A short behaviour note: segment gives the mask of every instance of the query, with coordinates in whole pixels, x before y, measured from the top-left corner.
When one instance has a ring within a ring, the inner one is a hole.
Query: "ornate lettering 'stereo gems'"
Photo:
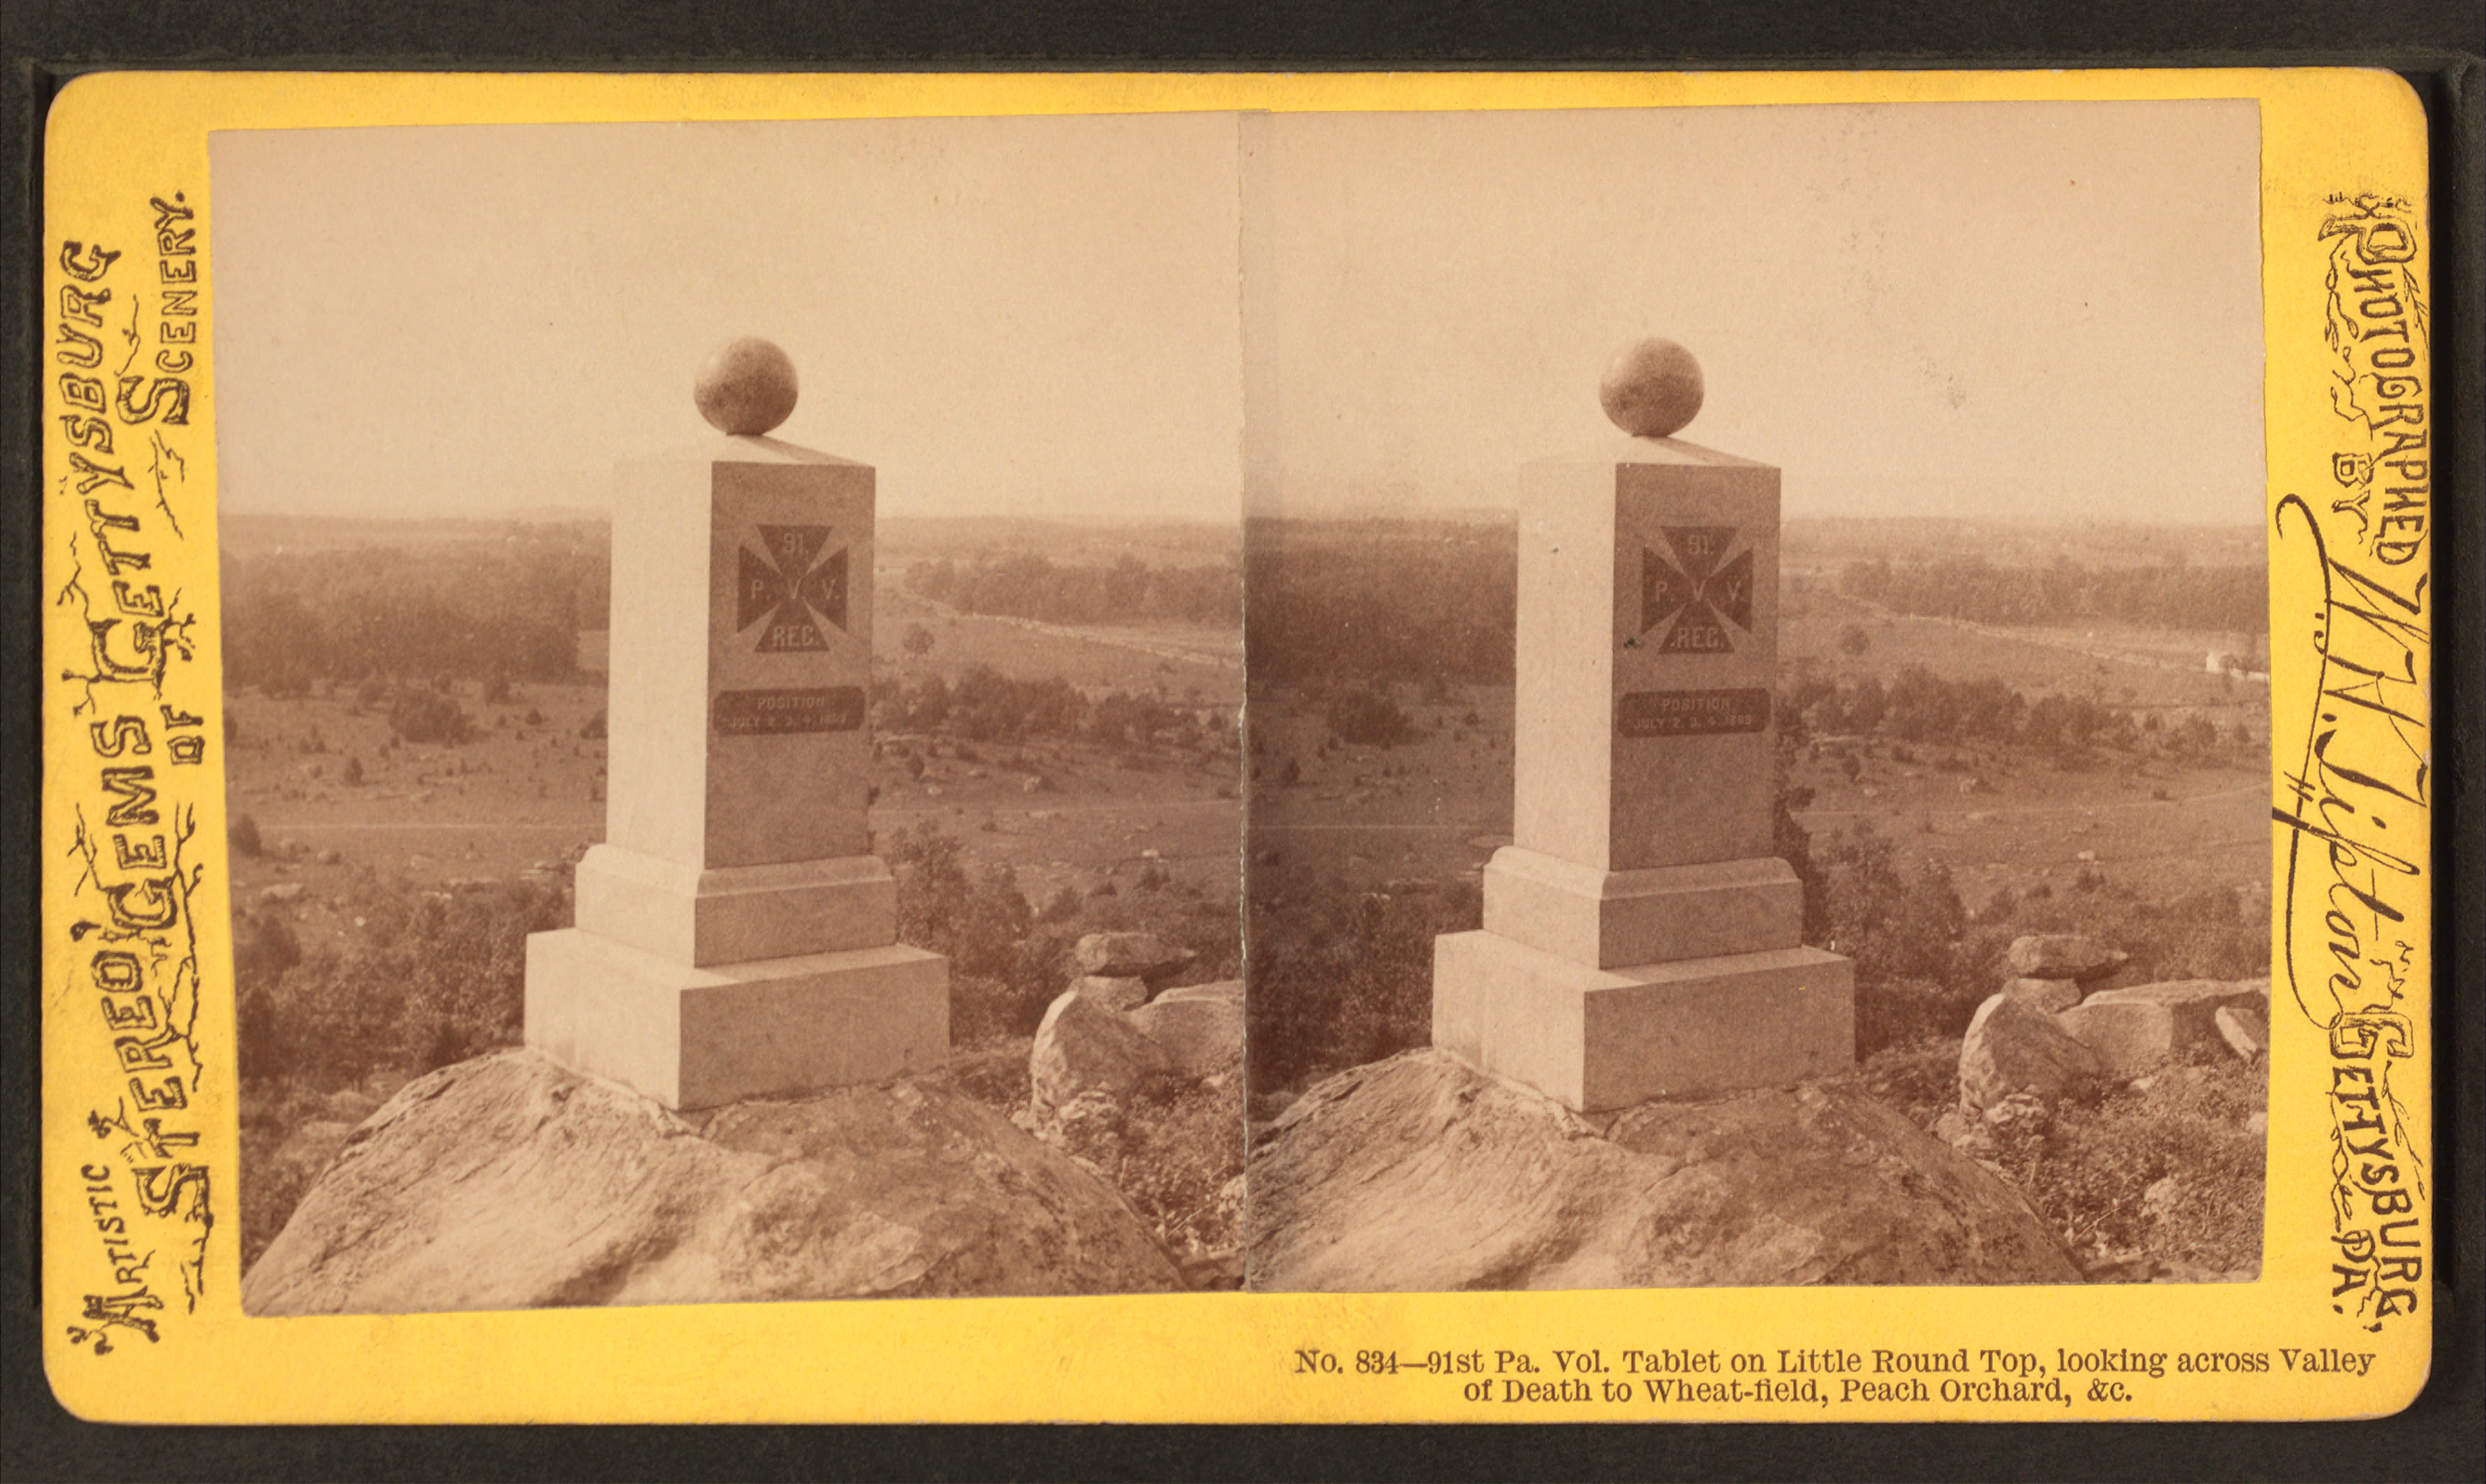
[[[1483,929],[1436,940],[1432,1040],[1484,1069],[1523,1081],[1581,1111],[1614,1110],[1649,1099],[1793,1084],[1853,1065],[1853,977],[1848,960],[1801,945],[1802,886],[1772,846],[1781,472],[1673,438],[1703,401],[1700,369],[1679,344],[1652,340],[1627,349],[1607,373],[1601,400],[1630,440],[1593,454],[1537,462],[1522,471],[1517,636],[1514,839],[1483,871]]]
[[[774,344],[746,338],[716,350],[696,381],[697,406],[726,436],[691,450],[619,464],[613,532],[607,837],[576,868],[576,927],[528,939],[525,1040],[572,1068],[622,1081],[673,1108],[693,1108],[872,1081],[939,1066],[948,1058],[947,960],[896,943],[896,881],[870,849],[868,778],[874,469],[766,437],[795,406],[795,368]]]

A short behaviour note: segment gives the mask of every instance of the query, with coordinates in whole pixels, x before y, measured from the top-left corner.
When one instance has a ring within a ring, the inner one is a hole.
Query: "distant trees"
[[[2003,566],[1977,556],[1944,556],[1928,561],[1864,560],[1848,564],[1841,577],[1843,592],[1901,613],[2003,625],[2060,624],[2103,620],[2142,626],[2260,634],[2267,630],[2268,577],[2261,566],[2194,566],[2182,563],[2090,568],[2062,557],[2044,566]]]
[[[318,679],[353,684],[369,676],[452,677],[506,685],[512,680],[561,678],[574,671],[577,630],[606,624],[609,558],[601,540],[570,528],[555,527],[500,542],[478,541],[273,553],[226,559],[223,570],[223,618],[227,684],[258,687],[271,696],[301,695]]]
[[[974,742],[1008,742],[1042,736],[1118,747],[1146,746],[1170,731],[1194,744],[1226,734],[1232,718],[1221,709],[1173,703],[1158,696],[1114,688],[1091,697],[1060,676],[1027,679],[1012,677],[980,663],[969,668],[953,682],[935,673],[911,681],[887,674],[875,682],[876,728],[889,731],[943,732]]]
[[[995,615],[1066,623],[1101,624],[1170,620],[1199,623],[1235,623],[1241,613],[1241,573],[1232,563],[1154,567],[1126,553],[1111,564],[1056,563],[1041,555],[1020,553],[980,557],[963,563],[947,559],[914,563],[905,579],[909,591],[971,614]],[[930,647],[928,633],[923,651],[914,648],[911,631],[906,642],[909,652],[922,653]]]
[[[1285,523],[1256,530],[1247,548],[1245,579],[1251,607],[1246,632],[1247,668],[1255,682],[1318,689],[1412,682],[1437,692],[1455,684],[1509,684],[1514,673],[1517,564],[1515,531],[1508,527],[1437,523],[1373,523],[1329,527],[1299,539]]]

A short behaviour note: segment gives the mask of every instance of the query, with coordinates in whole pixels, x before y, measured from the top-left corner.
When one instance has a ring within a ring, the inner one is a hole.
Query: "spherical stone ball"
[[[794,365],[785,351],[764,338],[743,337],[720,346],[709,355],[698,373],[694,388],[696,405],[708,422],[729,435],[758,436],[776,428],[789,416],[797,401],[798,382]]]
[[[1690,423],[1703,405],[1704,384],[1699,364],[1687,349],[1671,341],[1651,337],[1621,351],[1604,374],[1599,396],[1605,412],[1616,425],[1636,437],[1668,438]]]

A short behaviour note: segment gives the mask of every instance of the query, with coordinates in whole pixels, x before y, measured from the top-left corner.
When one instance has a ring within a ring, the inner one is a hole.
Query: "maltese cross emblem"
[[[1753,613],[1754,553],[1749,547],[1730,561],[1724,560],[1739,535],[1734,527],[1664,527],[1671,556],[1644,547],[1642,634],[1673,620],[1658,649],[1662,653],[1729,653],[1734,649],[1733,629],[1751,632]]]
[[[848,553],[842,546],[824,559],[820,557],[832,532],[826,526],[758,526],[764,553],[741,546],[738,580],[737,633],[765,618],[756,652],[780,652],[828,649],[823,622],[844,630],[847,619]]]

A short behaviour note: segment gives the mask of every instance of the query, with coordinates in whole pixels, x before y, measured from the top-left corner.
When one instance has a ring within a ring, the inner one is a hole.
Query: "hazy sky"
[[[958,508],[1232,518],[1239,499],[1240,416],[1235,124],[1232,115],[224,132],[210,140],[221,490],[231,508],[384,515],[604,502],[614,460],[712,437],[689,392],[708,349],[740,334],[775,339],[797,363],[802,398],[777,437],[877,465],[883,512],[916,514]]]
[[[1600,372],[1617,350],[1646,333],[1678,340],[1702,363],[1708,398],[1682,438],[1782,466],[1786,511],[2257,522],[2263,509],[2257,114],[2250,102],[1888,105],[1510,114],[1274,116],[1245,130],[1251,495],[1256,508],[1421,498],[1453,504],[1506,505],[1514,466],[1616,437],[1595,398]]]
[[[1232,518],[1240,504],[1282,511],[1388,503],[1508,505],[1517,464],[1611,437],[1594,395],[1606,360],[1643,333],[1681,340],[1704,365],[1709,401],[1683,437],[1783,467],[1787,511],[2253,522],[2263,507],[2256,119],[2251,102],[1858,105],[1550,113],[1130,117],[218,133],[211,141],[219,449],[229,508],[382,515],[600,503],[613,460],[703,438],[687,387],[707,348],[739,333],[777,339],[801,368],[803,400],[780,436],[878,465],[884,511]]]

